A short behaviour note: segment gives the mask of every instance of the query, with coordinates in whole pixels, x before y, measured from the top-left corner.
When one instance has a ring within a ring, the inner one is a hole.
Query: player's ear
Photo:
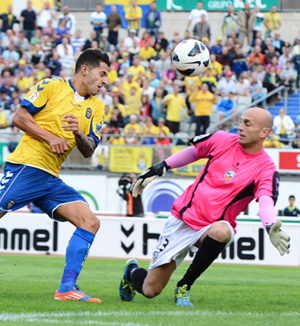
[[[271,129],[266,127],[263,128],[261,134],[262,132],[262,138],[266,138],[269,134],[271,131]]]
[[[86,77],[88,75],[89,71],[89,69],[87,65],[82,65],[81,68],[81,72],[84,77]]]

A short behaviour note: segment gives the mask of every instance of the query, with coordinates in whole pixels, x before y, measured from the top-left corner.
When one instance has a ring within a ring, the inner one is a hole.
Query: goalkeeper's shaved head
[[[106,63],[109,68],[111,64],[111,63],[110,59],[106,52],[101,51],[103,50],[97,49],[89,49],[85,51],[81,53],[81,54],[77,60],[75,68],[75,74],[79,72],[80,71],[82,66],[85,65],[91,70],[97,67],[99,67],[101,62],[102,62]]]

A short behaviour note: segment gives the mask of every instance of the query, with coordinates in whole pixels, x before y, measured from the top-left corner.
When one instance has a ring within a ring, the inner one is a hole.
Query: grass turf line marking
[[[0,315],[0,321],[17,321],[38,322],[41,318],[44,322],[51,323],[57,322],[66,323],[70,322],[66,320],[58,320],[60,318],[69,318],[71,323],[71,318],[82,317],[90,317],[90,318],[110,316],[120,316],[124,317],[143,316],[147,315],[150,316],[193,316],[239,316],[244,317],[248,316],[259,317],[300,317],[300,313],[295,311],[276,313],[265,313],[243,312],[206,311],[196,310],[194,311],[190,309],[183,311],[150,311],[146,312],[142,311],[137,311],[133,312],[129,311],[101,311],[93,313],[88,311],[84,312],[73,312],[51,313],[23,313],[17,314],[1,312]],[[147,326],[146,324],[134,323],[115,323],[109,322],[105,323],[100,321],[88,321],[81,323],[86,324],[93,323],[97,325],[103,325],[116,326],[120,325],[133,326]],[[54,317],[57,320],[53,321]]]

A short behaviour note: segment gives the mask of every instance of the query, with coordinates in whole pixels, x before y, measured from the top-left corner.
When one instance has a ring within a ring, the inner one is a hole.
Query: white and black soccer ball
[[[178,72],[182,75],[191,77],[198,76],[204,73],[208,67],[210,62],[210,54],[208,48],[200,41],[193,39],[189,39],[181,42],[176,46],[173,52],[172,56],[172,60],[175,67]]]

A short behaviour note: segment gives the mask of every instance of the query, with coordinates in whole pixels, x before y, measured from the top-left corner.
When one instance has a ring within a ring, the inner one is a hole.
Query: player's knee
[[[152,286],[148,284],[143,286],[143,295],[148,298],[153,298],[159,295],[162,291],[162,289],[158,286],[152,285]]]
[[[211,228],[209,233],[207,234],[212,238],[220,242],[224,242],[228,243],[230,241],[231,237],[231,231],[229,226],[225,223],[215,223]]]
[[[92,230],[93,233],[97,233],[98,229],[99,231],[100,225],[100,221],[94,214],[88,219],[87,219],[86,223],[87,223],[90,230]]]

